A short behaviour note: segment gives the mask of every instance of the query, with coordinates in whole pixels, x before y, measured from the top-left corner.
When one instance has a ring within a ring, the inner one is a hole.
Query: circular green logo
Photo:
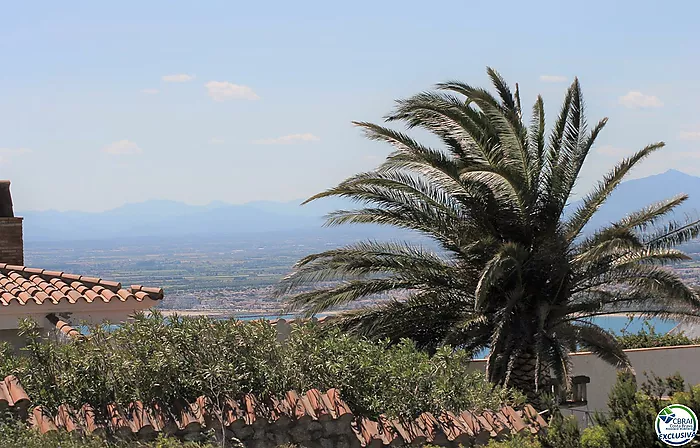
[[[682,446],[692,441],[697,434],[698,428],[698,421],[696,415],[693,410],[686,406],[678,404],[673,404],[666,407],[660,411],[656,418],[655,427],[658,438],[664,443],[671,446]]]

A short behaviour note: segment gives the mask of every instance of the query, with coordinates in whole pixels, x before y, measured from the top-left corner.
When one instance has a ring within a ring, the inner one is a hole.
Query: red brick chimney
[[[10,181],[6,180],[0,180],[0,263],[5,263],[15,265],[24,265],[22,222],[23,218],[14,216],[13,207],[10,191]]]

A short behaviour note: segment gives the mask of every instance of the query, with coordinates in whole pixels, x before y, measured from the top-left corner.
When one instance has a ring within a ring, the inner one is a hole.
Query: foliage
[[[446,344],[472,351],[490,347],[487,375],[494,383],[514,385],[533,395],[550,371],[565,385],[570,366],[568,353],[580,347],[591,351],[617,367],[628,367],[629,361],[615,337],[591,322],[590,318],[603,314],[626,314],[679,319],[700,317],[700,299],[697,292],[664,265],[689,258],[674,247],[700,234],[700,221],[662,223],[665,217],[688,198],[682,195],[654,204],[592,233],[586,226],[602,204],[638,163],[662,147],[664,143],[653,143],[617,164],[573,210],[564,211],[584,162],[607,119],[588,129],[580,84],[577,78],[567,91],[559,114],[552,127],[546,125],[542,97],[535,102],[529,127],[524,119],[517,84],[515,94],[495,70],[487,69],[497,95],[461,82],[438,83],[438,92],[425,92],[401,101],[387,119],[432,132],[443,144],[442,150],[425,146],[404,133],[366,122],[357,123],[370,139],[392,144],[394,151],[377,169],[356,175],[308,200],[334,196],[352,199],[363,208],[333,212],[327,217],[327,225],[367,223],[412,230],[438,244],[439,250],[407,243],[362,242],[304,257],[280,284],[278,293],[289,296],[290,308],[310,315],[364,298],[393,295],[395,300],[383,301],[376,306],[343,314],[333,323],[356,334],[399,340],[410,337],[421,348],[432,350]]]
[[[210,397],[215,411],[227,397],[238,398],[245,393],[251,392],[262,398],[281,394],[292,389],[300,391],[316,388],[324,391],[334,387],[340,389],[343,398],[355,412],[374,417],[383,412],[393,416],[413,417],[425,411],[477,409],[524,401],[521,395],[499,387],[492,388],[481,373],[469,371],[469,355],[460,350],[442,349],[432,356],[418,350],[411,341],[403,341],[390,347],[386,341],[372,341],[334,331],[322,332],[314,325],[295,326],[289,338],[280,343],[275,326],[267,321],[214,320],[202,317],[164,317],[158,313],[147,316],[140,313],[134,320],[115,329],[93,328],[90,337],[81,342],[61,343],[41,338],[35,324],[30,321],[22,322],[22,328],[28,343],[21,356],[7,354],[0,359],[0,375],[17,374],[32,401],[54,410],[64,402],[76,407],[89,402],[98,412],[111,402],[126,403],[137,400],[147,403],[158,403],[167,410],[178,398],[191,401],[202,395]]]
[[[541,439],[546,446],[554,448],[581,448],[580,444],[581,434],[578,427],[578,422],[574,416],[570,416],[566,417],[562,416],[560,412],[555,412],[550,420],[549,427],[546,432],[542,435]]]
[[[491,439],[485,448],[542,448],[542,446],[537,439],[529,435],[525,434],[518,434],[508,439],[503,441],[498,441]]]
[[[36,431],[16,422],[0,423],[0,447],[7,448],[132,448],[213,448],[217,445],[209,444],[202,444],[194,442],[182,442],[173,438],[160,437],[154,441],[149,442],[108,440],[93,436],[87,436],[70,433],[64,431],[52,432],[43,435]]]
[[[691,338],[687,336],[682,332],[676,333],[657,333],[654,325],[649,321],[645,321],[642,328],[639,332],[635,333],[630,332],[623,328],[620,335],[616,338],[621,347],[625,349],[630,349],[654,347],[663,347],[700,344],[700,338]]]
[[[481,409],[505,401],[524,402],[524,397],[507,389],[495,388],[485,380],[482,374],[469,373],[470,357],[468,353],[443,347],[431,356],[417,349],[413,342],[406,340],[389,347],[386,342],[378,344],[336,331],[324,332],[324,338],[317,338],[314,331],[303,327],[297,329],[287,343],[287,347],[294,355],[288,358],[293,364],[285,374],[304,390],[313,387],[327,388],[337,387],[358,412],[375,415],[383,412],[392,415],[415,415],[427,409],[435,411],[442,409]]]
[[[584,435],[590,446],[608,446],[617,448],[656,447],[661,448],[667,446],[658,440],[654,427],[655,418],[660,410],[666,405],[660,398],[670,392],[675,392],[672,401],[686,399],[688,403],[693,403],[695,387],[689,392],[683,392],[684,383],[678,374],[663,380],[655,376],[638,390],[635,379],[630,372],[618,374],[618,379],[609,396],[608,404],[610,411],[608,415],[596,414],[594,418],[599,429],[591,430],[588,434],[584,430]],[[608,444],[603,444],[601,433]]]
[[[670,401],[673,403],[680,404],[684,405],[696,411],[696,412],[700,412],[700,385],[695,385],[687,391],[678,391],[674,393],[671,397]]]
[[[664,397],[673,395],[686,390],[685,381],[678,371],[674,374],[665,378],[661,378],[654,374],[650,376],[645,373],[647,380],[641,385],[640,390],[646,395],[652,397]]]
[[[606,435],[604,428],[600,426],[593,426],[586,428],[582,431],[580,444],[581,448],[613,448],[610,444]]]
[[[542,448],[542,446],[535,436],[528,434],[516,434],[506,439],[498,441],[494,439],[489,440],[489,441],[485,448]],[[426,444],[422,448],[440,448],[436,445]]]

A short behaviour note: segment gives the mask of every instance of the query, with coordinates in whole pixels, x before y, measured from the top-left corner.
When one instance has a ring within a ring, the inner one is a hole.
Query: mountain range
[[[24,233],[26,242],[100,240],[139,237],[154,237],[167,238],[189,236],[226,236],[244,234],[315,232],[320,231],[324,215],[334,210],[354,207],[348,200],[331,198],[300,206],[301,200],[286,202],[258,201],[239,205],[216,202],[202,206],[190,205],[174,201],[158,200],[127,204],[111,210],[97,213],[70,211],[18,211],[16,215],[24,217]],[[683,219],[683,214],[697,215],[700,210],[700,177],[689,175],[676,170],[671,170],[664,173],[622,183],[601,208],[587,229],[591,229],[618,219],[629,213],[652,203],[684,192],[691,196],[674,216]],[[350,231],[357,232],[358,236],[378,236],[391,234],[391,229],[381,229],[358,226]],[[576,205],[575,201],[566,210],[572,210]]]

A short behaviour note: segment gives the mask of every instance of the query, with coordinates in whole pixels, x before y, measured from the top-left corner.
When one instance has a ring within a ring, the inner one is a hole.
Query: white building
[[[23,318],[31,318],[47,329],[53,330],[57,327],[66,334],[78,335],[72,327],[83,322],[93,324],[108,321],[117,323],[126,320],[136,311],[150,308],[158,303],[164,296],[162,288],[150,288],[137,285],[123,287],[120,283],[87,276],[24,266],[22,218],[14,216],[8,181],[0,181],[0,341],[8,341],[18,347],[24,340],[17,335],[18,321]]]
[[[608,395],[617,379],[617,369],[590,352],[571,353],[573,383],[583,380],[573,386],[576,401],[562,404],[562,413],[576,415],[584,426],[590,422],[590,416],[596,411],[607,412]],[[637,383],[641,384],[646,381],[645,375],[654,375],[665,378],[678,373],[683,377],[687,385],[695,385],[700,384],[700,345],[633,349],[625,350],[636,375]],[[472,361],[472,365],[475,370],[486,371],[486,358]]]

